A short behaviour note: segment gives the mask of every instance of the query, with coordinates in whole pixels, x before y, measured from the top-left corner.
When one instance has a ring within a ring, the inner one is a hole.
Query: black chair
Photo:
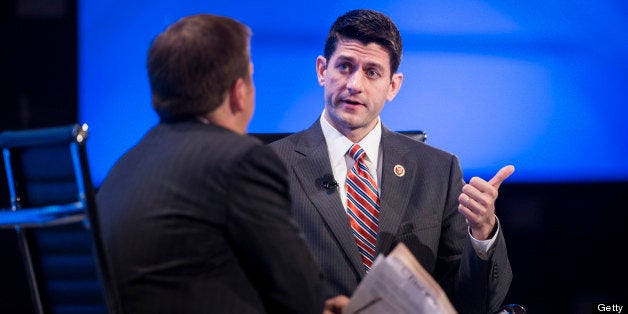
[[[0,228],[11,228],[15,230],[26,269],[34,308],[37,313],[118,313],[118,302],[110,274],[108,258],[101,239],[94,189],[90,174],[86,151],[87,125],[74,124],[65,126],[27,130],[0,132],[0,146],[2,150],[10,198],[10,208],[0,209]]]
[[[250,133],[248,134],[258,138],[263,142],[267,144],[285,137],[293,133],[287,132],[282,133]],[[410,131],[397,131],[416,140],[421,142],[425,142],[427,138],[427,134],[421,130],[414,130]]]

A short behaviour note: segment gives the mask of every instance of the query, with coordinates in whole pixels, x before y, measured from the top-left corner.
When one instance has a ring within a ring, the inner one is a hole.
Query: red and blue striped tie
[[[366,271],[369,271],[374,260],[380,207],[379,193],[377,188],[377,184],[369,172],[364,160],[366,155],[363,149],[357,144],[353,144],[348,151],[349,154],[355,161],[354,165],[347,175],[346,183],[348,214],[353,234],[358,246],[364,265]]]

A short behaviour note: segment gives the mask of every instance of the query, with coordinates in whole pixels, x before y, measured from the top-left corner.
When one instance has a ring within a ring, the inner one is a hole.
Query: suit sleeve
[[[228,207],[227,230],[243,268],[259,293],[269,313],[322,313],[324,302],[322,273],[309,250],[302,235],[290,213],[290,200],[285,168],[278,157],[270,147],[259,145],[248,151],[239,163],[235,163],[228,192],[229,203]]]
[[[451,274],[456,273],[455,280],[452,275],[449,280],[454,279],[454,293],[451,299],[460,313],[496,313],[504,300],[512,279],[512,274],[508,260],[503,232],[499,232],[495,244],[495,249],[491,250],[489,260],[484,260],[479,257],[473,248],[466,223],[463,216],[457,212],[458,198],[464,184],[461,167],[455,155],[452,160],[448,200],[446,205],[449,216],[446,220],[445,226],[449,226],[444,232],[440,242],[452,241],[451,247],[458,247],[462,248],[457,272],[451,270]],[[454,266],[450,263],[449,267]]]

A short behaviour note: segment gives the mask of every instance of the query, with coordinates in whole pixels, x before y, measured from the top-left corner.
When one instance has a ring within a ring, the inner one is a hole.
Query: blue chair
[[[63,126],[29,130],[7,131],[0,133],[0,146],[2,150],[10,200],[10,208],[0,209],[0,228],[10,228],[15,230],[26,269],[34,309],[38,313],[118,313],[117,297],[110,273],[108,259],[101,237],[94,189],[90,174],[86,151],[87,125],[72,124]]]

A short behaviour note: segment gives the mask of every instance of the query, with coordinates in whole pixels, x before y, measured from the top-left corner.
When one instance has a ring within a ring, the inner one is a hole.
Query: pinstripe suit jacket
[[[159,124],[148,132],[139,143],[118,160],[99,189],[97,196],[105,242],[111,259],[124,313],[322,313],[324,301],[322,273],[308,250],[299,229],[289,214],[289,199],[285,168],[271,149],[252,137],[242,136],[214,125],[208,125],[192,120],[177,123]]]
[[[458,198],[464,183],[458,159],[453,155],[412,139],[383,127],[382,136],[383,155],[380,199],[381,206],[376,254],[388,254],[399,241],[405,243],[419,261],[435,278],[441,285],[458,311],[462,313],[490,313],[499,309],[508,291],[512,277],[503,232],[500,232],[488,261],[481,260],[472,247],[464,217],[457,212]],[[322,185],[324,178],[332,174],[326,144],[318,119],[310,128],[270,144],[277,152],[288,168],[293,213],[305,234],[310,248],[321,265],[327,279],[328,297],[340,294],[351,295],[365,274],[360,256],[353,238],[348,220],[336,190],[325,189]],[[394,165],[403,165],[406,174],[398,177],[393,171]]]

